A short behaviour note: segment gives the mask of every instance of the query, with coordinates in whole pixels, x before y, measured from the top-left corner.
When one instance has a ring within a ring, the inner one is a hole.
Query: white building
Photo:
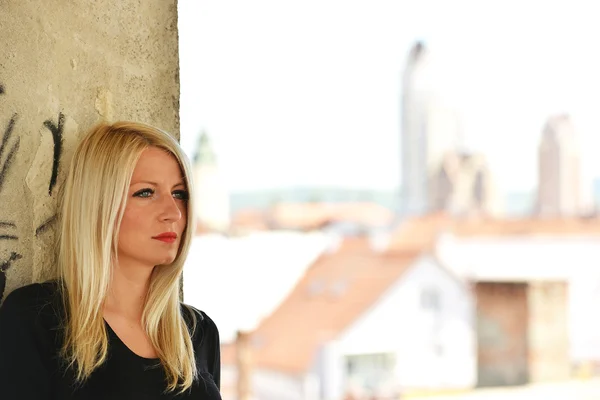
[[[409,268],[369,309],[340,334],[337,340],[344,367],[343,379],[348,387],[366,395],[371,389],[376,394],[385,396],[411,389],[462,389],[474,387],[476,380],[476,347],[474,327],[474,302],[467,287],[450,274],[432,256],[422,256],[415,260]],[[325,386],[328,377],[323,374]]]

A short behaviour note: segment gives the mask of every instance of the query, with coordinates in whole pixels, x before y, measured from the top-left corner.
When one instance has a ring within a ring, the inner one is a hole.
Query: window
[[[445,351],[442,339],[443,316],[442,313],[442,300],[441,291],[435,287],[426,287],[422,289],[420,298],[421,308],[427,317],[427,329],[426,333],[432,353],[438,357],[442,357]]]
[[[420,299],[421,307],[426,310],[430,311],[437,312],[441,310],[441,297],[440,293],[438,289],[434,287],[429,287],[422,289]]]
[[[388,382],[394,377],[393,373],[396,361],[395,353],[377,353],[373,354],[366,354],[346,356],[346,372],[349,380],[367,390],[376,390]]]

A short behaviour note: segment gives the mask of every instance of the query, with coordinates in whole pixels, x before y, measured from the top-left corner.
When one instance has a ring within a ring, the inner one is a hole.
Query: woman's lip
[[[162,241],[168,243],[173,243],[176,239],[176,237],[172,236],[164,236],[162,237],[154,237],[153,239]]]
[[[178,235],[174,232],[165,232],[153,237],[153,239],[160,239],[169,238],[176,239]]]

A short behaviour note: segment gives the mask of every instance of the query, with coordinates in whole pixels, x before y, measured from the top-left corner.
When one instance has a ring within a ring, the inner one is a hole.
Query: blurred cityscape
[[[207,312],[220,328],[222,347],[222,396],[226,400],[372,400],[421,398],[508,399],[600,399],[600,323],[593,317],[600,301],[600,216],[600,181],[584,179],[580,136],[567,109],[542,121],[537,154],[538,176],[536,191],[504,194],[498,190],[495,174],[483,152],[470,150],[464,142],[460,115],[437,97],[428,44],[419,40],[411,46],[402,74],[398,167],[401,179],[396,190],[359,190],[319,186],[231,192],[225,181],[208,130],[201,133],[193,153],[198,227],[184,271],[184,301]]]

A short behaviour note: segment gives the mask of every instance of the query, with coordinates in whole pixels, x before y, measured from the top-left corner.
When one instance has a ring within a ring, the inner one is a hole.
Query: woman
[[[27,399],[158,399],[184,398],[209,400],[220,399],[220,356],[218,331],[213,321],[203,313],[180,303],[180,278],[194,229],[192,203],[188,201],[192,188],[189,162],[174,138],[155,128],[137,123],[121,122],[110,125],[101,124],[90,131],[76,148],[64,186],[59,217],[58,280],[18,288],[8,296],[0,309],[0,398],[4,400]]]

